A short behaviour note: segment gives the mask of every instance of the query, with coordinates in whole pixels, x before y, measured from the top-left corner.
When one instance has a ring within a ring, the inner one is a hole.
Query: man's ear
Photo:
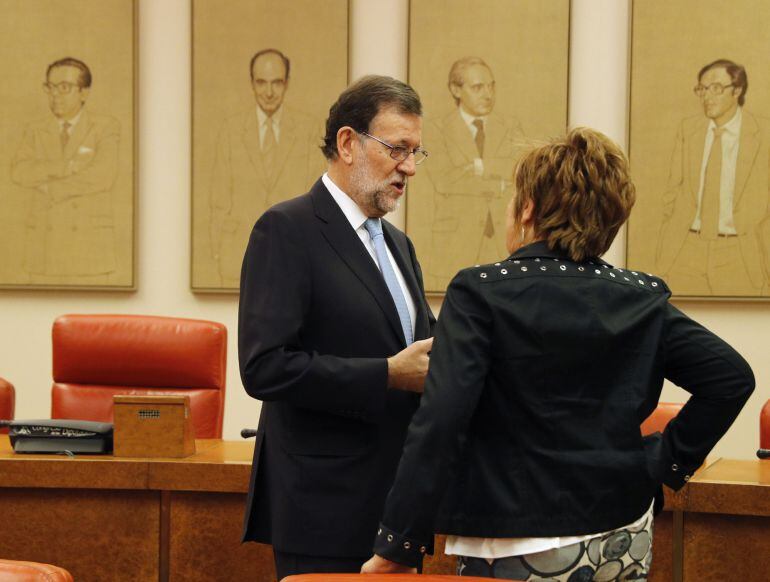
[[[352,163],[353,159],[353,152],[354,142],[358,141],[358,137],[354,129],[348,126],[342,126],[337,133],[337,150],[339,159],[348,165]]]
[[[86,104],[85,103],[88,97],[90,90],[90,88],[81,88],[80,91],[80,99],[82,104]]]
[[[450,82],[449,87],[450,92],[454,98],[459,100],[460,98],[461,90],[461,86]]]

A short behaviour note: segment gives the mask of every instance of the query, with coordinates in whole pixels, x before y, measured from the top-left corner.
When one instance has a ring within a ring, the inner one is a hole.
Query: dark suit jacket
[[[679,489],[729,427],[755,387],[749,366],[731,347],[669,304],[669,290],[663,281],[651,275],[613,268],[599,259],[578,265],[541,243],[531,244],[501,263],[463,270],[451,283],[439,318],[422,405],[415,414],[374,549],[380,555],[404,563],[416,564],[431,545],[434,523],[437,531],[456,535],[494,538],[570,536],[608,531],[632,522],[645,512],[661,483]],[[643,439],[639,425],[656,408],[664,377],[688,390],[693,396],[662,434]]]
[[[309,193],[274,206],[259,219],[252,232],[242,269],[239,321],[239,353],[242,382],[250,395],[263,401],[244,526],[244,539],[270,543],[280,551],[323,556],[369,556],[372,540],[400,456],[408,425],[420,399],[417,394],[387,389],[387,358],[406,347],[394,302],[377,267],[336,202],[319,179]],[[383,220],[385,239],[406,281],[416,306],[416,339],[429,338],[435,321],[424,297],[421,272],[410,240],[401,232]]]

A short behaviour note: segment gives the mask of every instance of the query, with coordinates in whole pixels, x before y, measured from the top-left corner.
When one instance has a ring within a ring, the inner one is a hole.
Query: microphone
[[[766,459],[770,458],[770,449],[766,449],[760,448],[757,452],[757,457],[761,459]]]
[[[249,438],[254,437],[256,436],[258,431],[255,429],[251,429],[243,428],[240,433],[242,438],[246,439]]]

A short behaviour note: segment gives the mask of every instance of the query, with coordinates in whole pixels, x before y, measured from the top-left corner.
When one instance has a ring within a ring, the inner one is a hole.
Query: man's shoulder
[[[749,110],[743,110],[742,113],[744,125],[752,125],[767,135],[770,134],[770,118],[757,114]]]
[[[28,122],[26,127],[28,131],[32,131],[36,132],[43,131],[50,131],[59,132],[59,125],[55,118],[51,115],[37,118]]]
[[[238,131],[242,131],[251,124],[256,127],[257,122],[256,117],[256,112],[254,108],[242,111],[225,117],[222,127],[229,132]]]
[[[314,205],[313,198],[323,193],[318,189],[326,190],[320,181],[315,183],[308,192],[298,195],[292,197],[277,203],[268,209],[264,214],[273,214],[285,216],[290,219],[294,219],[302,217],[314,212]]]
[[[82,121],[99,130],[119,130],[120,124],[116,118],[110,115],[99,113],[93,113],[89,112],[84,112]]]
[[[497,125],[505,127],[507,129],[518,129],[522,126],[516,117],[510,115],[506,115],[493,111],[487,116],[487,122],[492,125]]]
[[[681,120],[680,125],[681,129],[684,134],[690,134],[699,131],[705,131],[707,128],[709,123],[709,119],[700,114],[690,116],[686,117]]]
[[[289,122],[304,125],[314,123],[317,121],[314,117],[304,111],[298,110],[288,106],[284,106],[282,113],[282,122]]]

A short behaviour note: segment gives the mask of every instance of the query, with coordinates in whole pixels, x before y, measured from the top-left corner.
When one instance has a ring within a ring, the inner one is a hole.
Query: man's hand
[[[361,573],[416,573],[418,569],[394,562],[393,562],[375,554],[374,556],[364,563],[361,569]]]
[[[429,353],[432,347],[433,337],[427,339],[416,341],[411,345],[395,355],[387,359],[388,367],[388,387],[396,389],[421,393],[423,392],[424,382],[428,369],[429,361]]]

